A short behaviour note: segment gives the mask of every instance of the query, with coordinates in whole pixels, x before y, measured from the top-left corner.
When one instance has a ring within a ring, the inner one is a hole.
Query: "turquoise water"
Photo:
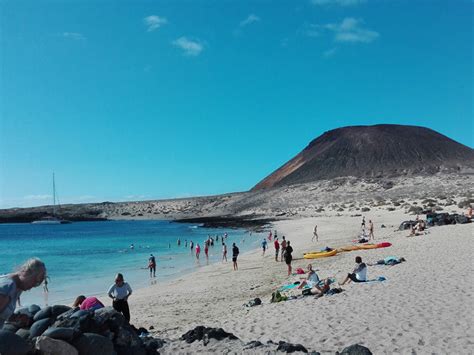
[[[147,268],[150,252],[155,255],[157,263],[157,277],[153,282],[161,282],[194,270],[207,264],[204,252],[204,242],[208,236],[221,236],[227,231],[228,256],[231,252],[231,245],[235,241],[242,252],[258,247],[260,237],[256,233],[251,237],[243,230],[206,229],[194,225],[175,223],[164,221],[111,221],[107,222],[84,222],[61,225],[9,224],[0,225],[0,274],[9,273],[30,257],[38,257],[46,263],[49,277],[49,293],[45,294],[41,286],[23,294],[22,304],[36,303],[41,305],[68,301],[80,294],[90,295],[104,294],[112,283],[117,272],[121,272],[134,289],[144,287],[151,282]],[[220,262],[222,253],[221,240],[209,249],[209,263]],[[189,245],[190,240],[201,245],[201,254],[199,262],[190,250]],[[176,245],[179,237],[181,241],[181,246]],[[185,240],[189,242],[185,248]],[[134,249],[129,247],[134,243]]]

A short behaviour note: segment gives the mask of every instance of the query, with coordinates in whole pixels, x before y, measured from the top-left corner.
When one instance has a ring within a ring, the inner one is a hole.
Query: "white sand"
[[[354,267],[354,256],[361,255],[364,261],[373,262],[390,255],[403,256],[408,262],[391,267],[377,266],[369,267],[369,278],[384,275],[388,280],[380,283],[345,285],[343,293],[318,299],[310,297],[278,303],[270,303],[271,293],[282,284],[297,280],[298,276],[286,277],[286,264],[274,261],[273,244],[263,258],[259,249],[239,257],[239,272],[232,271],[232,263],[206,266],[173,282],[162,283],[137,291],[130,299],[132,321],[136,326],[155,327],[155,336],[171,340],[159,353],[194,352],[241,352],[234,341],[212,342],[206,347],[200,341],[189,345],[176,339],[182,334],[198,325],[220,327],[247,342],[252,340],[299,343],[308,349],[326,353],[334,353],[351,344],[358,343],[368,347],[374,354],[472,354],[474,350],[473,322],[474,318],[473,278],[474,224],[457,225],[429,228],[429,234],[406,239],[407,231],[395,231],[401,221],[414,218],[399,211],[373,210],[366,214],[366,221],[374,219],[376,242],[389,241],[394,245],[390,248],[348,252],[329,258],[312,261],[321,278],[334,275],[340,280]],[[349,244],[359,232],[361,217],[351,217],[347,214],[342,216],[331,216],[284,221],[274,224],[280,237],[284,234],[294,247],[294,270],[298,267],[306,268],[308,261],[301,258],[305,252],[327,246],[336,247]],[[251,308],[242,306],[255,297],[263,299],[263,305]],[[320,239],[319,243],[311,243],[312,229],[317,222]],[[257,349],[248,352],[264,352]]]

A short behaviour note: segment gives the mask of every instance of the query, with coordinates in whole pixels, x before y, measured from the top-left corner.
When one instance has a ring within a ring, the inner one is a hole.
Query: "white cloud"
[[[84,40],[86,39],[84,35],[80,33],[72,32],[65,32],[61,35],[65,38],[66,38],[74,40]]]
[[[346,7],[347,6],[353,6],[361,4],[366,2],[368,0],[310,0],[310,1],[313,5],[324,6],[333,5]]]
[[[151,15],[144,18],[143,21],[146,27],[148,32],[154,31],[162,26],[167,24],[168,22],[166,18],[155,15]]]
[[[335,36],[334,39],[337,42],[364,43],[369,43],[375,40],[380,36],[378,32],[364,28],[362,27],[363,23],[362,19],[351,18],[353,17],[348,17],[343,19],[342,23],[337,23],[327,24],[320,27],[333,32]]]
[[[244,27],[253,23],[261,21],[260,17],[259,17],[254,14],[250,14],[246,19],[242,20],[239,24],[240,27]]]
[[[188,39],[187,37],[181,37],[176,40],[172,42],[173,45],[183,50],[185,55],[192,56],[197,56],[203,51],[204,47],[204,45],[200,42],[201,41]]]

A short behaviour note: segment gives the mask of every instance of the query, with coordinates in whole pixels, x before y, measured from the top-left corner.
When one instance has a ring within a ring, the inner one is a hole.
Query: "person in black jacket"
[[[292,271],[291,263],[292,261],[292,255],[293,249],[290,244],[290,241],[287,241],[287,246],[285,252],[285,261],[288,267],[288,276],[290,276]]]
[[[239,254],[239,248],[235,245],[237,244],[233,243],[232,251],[232,255],[233,267],[234,271],[237,270],[238,270],[237,259],[237,258]]]

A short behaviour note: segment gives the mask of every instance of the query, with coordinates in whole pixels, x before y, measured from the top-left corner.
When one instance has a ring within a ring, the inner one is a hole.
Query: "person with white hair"
[[[0,278],[0,330],[4,324],[10,317],[14,313],[18,299],[23,291],[27,291],[42,284],[46,277],[46,266],[39,258],[31,258],[24,263],[19,269],[18,271]]]

